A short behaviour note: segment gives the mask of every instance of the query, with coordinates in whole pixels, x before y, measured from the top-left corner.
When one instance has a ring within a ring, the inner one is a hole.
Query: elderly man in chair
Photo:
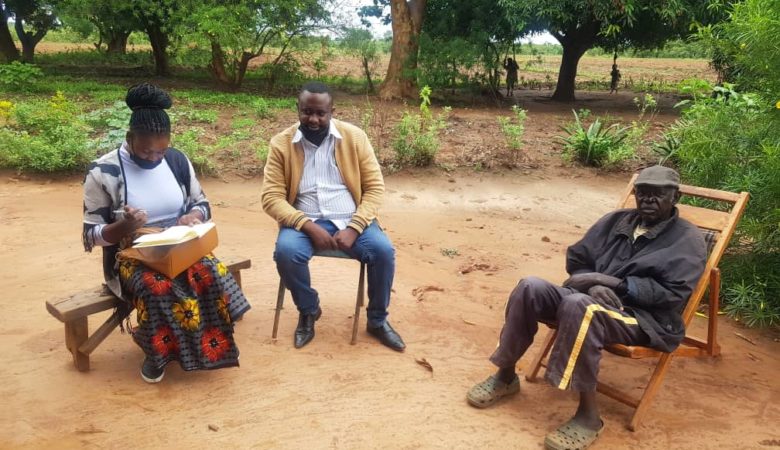
[[[483,408],[493,404],[501,398],[519,392],[519,379],[515,371],[516,364],[532,343],[539,321],[556,325],[559,333],[551,352],[545,378],[560,389],[570,389],[579,393],[579,405],[573,417],[545,438],[545,447],[551,449],[584,449],[596,439],[604,427],[596,403],[596,390],[601,350],[608,344],[647,346],[665,352],[673,351],[681,342],[685,334],[681,313],[705,267],[706,247],[701,232],[692,224],[679,217],[675,206],[679,199],[679,175],[673,170],[658,165],[642,170],[635,182],[636,209],[622,209],[609,213],[592,226],[581,240],[568,248],[566,269],[570,276],[561,287],[533,276],[521,280],[509,297],[498,347],[489,359],[499,370],[469,391],[466,398],[472,406]]]
[[[314,325],[321,315],[318,293],[311,287],[308,263],[315,251],[340,250],[367,264],[368,282],[367,332],[395,351],[404,351],[405,343],[386,320],[395,270],[395,253],[391,242],[375,220],[384,192],[384,182],[375,154],[365,132],[354,125],[331,118],[335,110],[331,93],[327,86],[317,81],[304,84],[299,96],[297,106],[299,122],[271,138],[261,197],[264,210],[281,224],[274,254],[278,272],[291,294],[300,314],[293,345],[300,349],[315,337]]]

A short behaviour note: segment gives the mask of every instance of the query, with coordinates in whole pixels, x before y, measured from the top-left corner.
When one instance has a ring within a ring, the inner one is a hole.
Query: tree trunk
[[[369,63],[367,59],[366,58],[362,58],[362,63],[368,86],[368,91],[371,93],[375,92],[374,91],[374,87],[369,67]]]
[[[48,31],[48,28],[38,30],[33,33],[29,33],[24,30],[24,19],[17,17],[15,24],[15,29],[18,37],[22,45],[22,61],[29,63],[34,63],[34,54],[35,48]]]
[[[222,86],[228,86],[232,84],[231,78],[228,74],[225,65],[224,53],[221,48],[221,46],[218,42],[211,40],[211,62],[209,68],[210,72],[218,84]]]
[[[427,0],[391,0],[391,12],[393,36],[391,55],[386,77],[380,88],[380,98],[387,99],[405,97],[416,97],[417,92],[415,76],[419,46],[419,38]]]
[[[259,55],[247,52],[243,52],[237,68],[237,71],[233,88],[237,90],[240,88],[243,83],[248,66],[249,62],[253,59]]]
[[[563,53],[555,92],[552,97],[552,100],[564,102],[573,102],[575,99],[575,86],[578,63],[582,56],[587,50],[587,48],[563,44]]]
[[[575,86],[578,63],[581,58],[588,49],[592,48],[597,38],[600,27],[599,23],[595,20],[590,20],[578,27],[574,27],[564,31],[565,34],[555,32],[551,34],[561,43],[563,50],[561,64],[556,89],[552,97],[553,101],[572,102],[575,100]]]
[[[123,55],[126,54],[127,47],[127,43],[130,33],[129,31],[116,31],[107,36],[107,54],[119,54]]]
[[[20,54],[16,47],[8,27],[8,20],[7,13],[1,2],[0,4],[0,52],[8,63],[19,60]]]
[[[155,62],[155,73],[159,76],[166,76],[170,75],[170,70],[167,49],[169,43],[169,39],[166,33],[162,31],[161,27],[156,24],[149,24],[146,28],[147,33],[152,47],[153,55]]]

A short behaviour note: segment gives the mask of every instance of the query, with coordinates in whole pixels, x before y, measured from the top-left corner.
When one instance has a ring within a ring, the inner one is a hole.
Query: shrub
[[[736,92],[726,85],[726,94],[715,98],[703,97],[688,103],[680,121],[665,134],[666,143],[656,147],[672,147],[667,160],[677,165],[684,180],[691,184],[725,190],[750,192],[751,198],[727,253],[722,262],[724,286],[724,308],[727,313],[752,325],[780,324],[780,276],[777,272],[780,262],[780,176],[780,113],[775,106],[757,96]]]
[[[498,117],[499,125],[508,147],[513,150],[518,151],[522,146],[522,138],[524,131],[524,125],[527,115],[527,111],[513,104],[512,109],[515,117]]]
[[[405,113],[396,128],[396,135],[392,142],[392,146],[396,154],[396,163],[400,166],[426,166],[432,164],[439,149],[438,133],[446,127],[446,118],[451,108],[445,107],[443,113],[434,118],[429,108],[431,91],[430,87],[426,86],[420,90],[420,113],[416,114]]]
[[[633,149],[625,143],[629,128],[623,127],[616,123],[608,126],[598,117],[594,118],[593,122],[586,128],[576,111],[572,111],[576,121],[562,128],[567,136],[557,136],[564,144],[564,157],[570,160],[574,160],[589,166],[600,167],[610,166],[622,161],[633,155]]]
[[[122,141],[123,143],[127,131],[131,112],[123,101],[116,101],[109,107],[99,109],[89,112],[83,116],[84,120],[94,128],[100,130],[97,136],[93,142],[99,153],[102,154],[117,148]]]
[[[43,76],[43,72],[36,66],[31,64],[24,64],[17,61],[12,63],[0,65],[0,86],[6,89],[16,91],[23,91],[31,89]]]
[[[678,90],[679,94],[696,98],[710,95],[713,91],[713,87],[709,81],[695,78],[691,78],[680,81],[678,84]]]
[[[177,112],[172,112],[171,115],[177,118],[184,118],[192,122],[196,122],[208,124],[216,124],[219,115],[218,111],[211,109],[185,109]]]
[[[90,128],[78,115],[79,111],[75,105],[68,101],[62,93],[59,92],[48,101],[37,101],[13,105],[4,109],[6,117],[6,126],[0,129],[0,166],[32,171],[47,172],[78,169],[83,168],[95,156],[94,147],[88,139]]]
[[[657,102],[655,98],[652,94],[645,93],[643,97],[634,97],[633,102],[637,108],[639,112],[640,120],[644,118],[645,114],[649,113],[649,120],[653,119],[657,113]]]
[[[191,161],[195,170],[202,174],[211,174],[217,170],[211,160],[213,151],[210,147],[199,142],[199,138],[203,133],[203,129],[195,127],[173,135],[171,145],[185,154]]]
[[[255,155],[260,162],[262,163],[261,166],[264,166],[268,156],[269,152],[269,143],[265,140],[261,140],[258,144]]]

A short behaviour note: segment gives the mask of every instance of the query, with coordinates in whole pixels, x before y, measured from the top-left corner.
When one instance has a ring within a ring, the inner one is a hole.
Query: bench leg
[[[283,304],[285,292],[285,286],[283,281],[280,276],[278,292],[275,314],[272,335],[272,339],[276,341],[277,337],[278,329],[281,311],[283,307]]]
[[[364,288],[365,272],[365,264],[361,262],[358,289],[354,316],[353,323],[353,327],[351,343],[352,345],[356,344],[356,340],[358,327],[359,319],[361,308],[364,304],[365,286]]]
[[[87,317],[82,317],[65,323],[66,346],[72,355],[75,367],[80,371],[85,372],[90,370],[89,363],[89,355],[79,351],[79,347],[87,341],[88,337],[88,321]]]

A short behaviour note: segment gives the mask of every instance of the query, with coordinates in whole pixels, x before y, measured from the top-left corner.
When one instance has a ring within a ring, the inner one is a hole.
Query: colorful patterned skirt
[[[159,369],[171,361],[178,361],[183,370],[214,369],[238,365],[239,352],[233,337],[233,324],[251,307],[235,280],[225,265],[212,255],[207,255],[173,279],[167,277],[135,260],[124,260],[120,262],[120,278],[125,294],[132,297],[137,327],[128,327],[135,341]]]

